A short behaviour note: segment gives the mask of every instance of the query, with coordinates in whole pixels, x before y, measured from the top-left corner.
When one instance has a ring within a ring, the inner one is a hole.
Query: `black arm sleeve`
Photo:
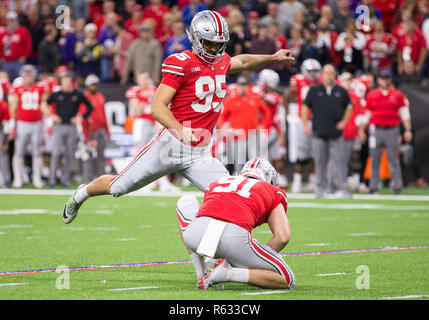
[[[47,100],[47,103],[50,104],[54,103],[56,99],[55,100],[56,94],[57,93],[54,93],[50,95]]]
[[[80,95],[80,99],[79,99],[81,103],[84,103],[87,107],[86,113],[83,116],[84,119],[87,119],[92,112],[94,108],[90,101],[87,99],[85,95],[80,92],[79,95]]]
[[[315,89],[314,91],[314,88],[316,87],[310,87],[310,88],[303,103],[307,106],[308,106],[308,108],[312,109],[313,106],[312,105],[313,97]]]

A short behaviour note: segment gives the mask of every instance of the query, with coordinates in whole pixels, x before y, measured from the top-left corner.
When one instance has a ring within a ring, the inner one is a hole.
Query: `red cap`
[[[259,13],[255,11],[251,11],[250,13],[249,11],[248,17],[251,18],[258,18],[260,17]]]

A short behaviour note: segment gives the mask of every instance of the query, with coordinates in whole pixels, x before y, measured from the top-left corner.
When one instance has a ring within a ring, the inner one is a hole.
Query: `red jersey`
[[[297,75],[293,75],[290,79],[290,87],[294,87],[296,90],[296,99],[298,106],[299,110],[298,113],[299,117],[301,117],[301,113],[303,101],[304,101],[311,86],[320,82],[318,79],[315,83],[305,77],[304,75],[300,74],[295,74]],[[312,115],[311,110],[309,110],[308,119],[308,120],[312,120]]]
[[[40,85],[40,83],[36,83],[31,87],[27,87],[23,85],[17,86],[12,86],[10,91],[10,95],[17,94],[18,98],[17,120],[29,122],[36,122],[42,120],[42,115],[40,107],[41,104],[42,96],[46,91],[44,86]]]
[[[9,116],[8,104],[4,101],[0,101],[0,125],[3,122],[8,121],[10,117]],[[0,142],[1,144],[1,140]]]
[[[106,132],[109,136],[110,134],[108,123],[105,112],[105,99],[103,95],[99,92],[94,94],[90,94],[88,90],[85,90],[84,93],[85,97],[89,100],[92,105],[94,109],[93,110],[88,118],[83,120],[82,125],[83,133],[86,141],[88,140],[91,132],[94,132],[104,127]],[[82,116],[86,111],[87,105],[81,104],[79,112]]]
[[[163,4],[159,5],[160,6],[149,5],[144,9],[143,18],[143,19],[147,19],[150,18],[154,19],[156,23],[155,30],[155,35],[159,35],[160,30],[161,30],[163,25],[163,21],[162,19],[164,14],[168,12],[170,12],[170,8],[167,6]]]
[[[366,103],[365,100],[356,95],[351,89],[349,93],[350,98],[353,105],[352,114],[343,131],[343,135],[344,139],[355,139],[359,137],[359,128],[356,123],[356,118],[358,115],[362,115],[366,112],[364,108]]]
[[[153,122],[156,122],[151,113],[151,104],[156,90],[156,86],[151,86],[146,90],[141,89],[139,86],[133,86],[128,89],[126,93],[126,99],[129,100],[134,99],[138,99],[139,102],[144,103],[145,103],[145,107],[143,111],[143,114],[136,117],[137,118],[141,118],[149,120]]]
[[[352,79],[351,84],[351,91],[356,95],[361,98],[365,98],[366,94],[369,89],[370,83],[369,85],[369,81],[361,76],[362,77],[356,77]]]
[[[5,100],[9,90],[10,86],[10,82],[7,80],[0,80],[0,101],[4,101]]]
[[[21,26],[16,29],[14,33],[10,34],[8,33],[7,29],[2,33],[0,35],[0,57],[6,61],[15,61],[22,57],[29,57],[32,52],[33,45],[32,40],[30,33],[27,28]]]
[[[137,38],[138,36],[139,28],[143,22],[143,19],[135,24],[134,20],[131,18],[124,22],[124,29],[130,33],[134,38]]]
[[[247,93],[244,97],[237,94],[230,94],[225,101],[223,110],[220,116],[219,123],[220,128],[227,121],[233,129],[242,129],[246,135],[240,138],[247,138],[251,129],[256,129],[260,125],[268,129],[271,114],[270,111],[258,94],[256,94],[249,88]]]
[[[376,125],[376,126],[391,127],[400,125],[401,121],[399,113],[399,109],[402,107],[408,107],[409,103],[407,98],[403,93],[396,89],[392,88],[385,92],[379,88],[377,88],[369,92],[366,98],[366,108],[371,114],[370,119],[370,123]]]
[[[259,95],[270,110],[270,117],[267,126],[268,129],[273,129],[280,133],[281,127],[279,123],[275,119],[279,109],[282,105],[283,101],[281,95],[275,92],[264,92],[263,88],[256,86],[251,86],[251,90],[255,93]]]
[[[414,63],[418,63],[421,54],[421,50],[426,49],[426,40],[423,34],[418,28],[414,34],[410,34],[406,33],[402,35],[397,38],[397,49],[402,53],[403,60],[407,60],[411,59]]]
[[[170,103],[170,109],[177,120],[182,123],[185,127],[202,128],[206,130],[212,135],[220,113],[227,92],[226,81],[226,75],[231,66],[230,63],[231,59],[228,54],[224,54],[219,63],[215,64],[207,64],[189,49],[181,53],[169,56],[162,64],[162,78],[161,83],[169,86],[173,88],[177,91]],[[200,136],[200,142],[208,137]]]
[[[281,203],[287,212],[287,196],[283,190],[268,183],[260,180],[238,176],[228,176],[222,178],[215,182],[211,183],[204,195],[204,199],[203,203],[200,207],[197,217],[206,216],[236,224],[244,228],[250,232],[256,227],[268,221],[268,218],[273,209]]]
[[[372,67],[376,69],[381,68],[391,67],[392,63],[392,58],[396,49],[397,41],[395,37],[388,33],[384,33],[381,37],[377,37],[374,33],[368,37],[364,53],[369,59]],[[373,51],[380,47],[384,51],[380,52]]]

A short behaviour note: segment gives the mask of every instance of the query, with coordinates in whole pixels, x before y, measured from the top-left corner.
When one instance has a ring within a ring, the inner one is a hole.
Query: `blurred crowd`
[[[138,70],[146,70],[156,85],[160,79],[159,67],[163,59],[172,54],[191,48],[185,30],[196,13],[208,9],[216,9],[227,19],[231,36],[226,52],[232,56],[243,53],[260,53],[271,54],[282,48],[290,49],[298,61],[292,66],[274,65],[270,67],[280,74],[281,83],[287,84],[291,75],[297,72],[305,59],[314,58],[322,64],[332,63],[339,72],[347,71],[355,75],[370,72],[376,75],[378,68],[391,67],[399,81],[428,81],[427,41],[429,37],[429,9],[427,0],[289,0],[279,1],[257,0],[250,1],[180,0],[125,0],[121,1],[71,0],[18,0],[0,2],[0,59],[12,82],[17,77],[20,68],[24,62],[35,65],[40,73],[52,73],[58,65],[66,65],[82,81],[88,74],[95,74],[104,82],[118,82],[125,83],[133,79],[130,75]]]
[[[294,125],[301,116],[301,109],[309,88],[319,82],[323,66],[332,65],[339,76],[335,81],[349,91],[354,105],[366,105],[366,94],[376,87],[380,71],[387,70],[393,83],[427,83],[429,78],[429,0],[286,0],[282,1],[148,0],[99,1],[93,0],[10,0],[0,2],[1,118],[2,124],[0,159],[1,185],[19,187],[30,181],[25,167],[31,168],[33,184],[38,188],[44,185],[42,177],[46,177],[47,184],[52,187],[59,183],[67,188],[71,181],[70,173],[58,172],[59,153],[52,157],[54,148],[61,149],[63,156],[71,161],[78,153],[82,163],[82,179],[88,181],[104,172],[105,160],[102,154],[110,135],[104,109],[105,100],[98,88],[101,83],[116,83],[131,86],[124,98],[130,107],[136,146],[143,146],[158,128],[150,113],[150,102],[161,76],[160,65],[168,55],[192,49],[185,30],[195,14],[206,9],[216,10],[228,21],[230,36],[226,51],[230,56],[246,53],[272,54],[281,49],[289,49],[297,59],[292,65],[272,64],[248,74],[234,75],[227,78],[229,92],[218,128],[243,130],[244,136],[236,133],[233,139],[217,138],[215,147],[220,157],[223,153],[232,173],[239,171],[238,157],[262,156],[261,150],[248,150],[250,146],[266,141],[269,147],[266,155],[282,174],[282,187],[288,187],[285,170],[286,162],[294,164],[294,192],[302,191],[301,179],[308,182],[308,191],[315,191],[314,167],[307,159],[300,159],[299,129],[295,132]],[[75,94],[81,88],[92,109],[79,106],[74,114],[58,119],[58,123],[78,127],[74,141],[65,148],[68,133],[62,133],[46,118],[59,111],[45,102],[56,92]],[[10,141],[21,136],[16,130],[22,130],[8,119],[16,117],[14,104],[28,102],[29,111],[45,103],[44,108],[32,121],[40,121],[43,134],[28,147],[31,133],[18,153],[10,151]],[[352,139],[362,141],[350,148],[350,160],[345,165],[353,190],[368,191],[365,170],[368,153],[367,141],[360,139],[357,124]],[[414,169],[418,186],[426,185],[418,166]],[[32,154],[31,166],[23,160],[27,150]],[[409,139],[405,144],[412,145],[414,139]],[[362,112],[356,112],[352,121]],[[255,130],[255,135],[249,134],[249,130]]]

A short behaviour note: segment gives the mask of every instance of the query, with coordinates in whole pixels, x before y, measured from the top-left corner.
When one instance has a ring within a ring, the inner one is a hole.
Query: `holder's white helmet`
[[[261,85],[265,85],[270,88],[275,90],[278,86],[280,79],[279,75],[274,70],[270,69],[263,69],[258,75],[258,84]]]
[[[218,12],[209,10],[205,10],[195,15],[187,32],[190,42],[195,53],[205,62],[211,64],[216,64],[220,61],[225,51],[229,38],[229,31],[227,23],[223,17]],[[215,42],[223,44],[221,46],[216,54],[212,54],[204,50],[204,41]]]
[[[260,158],[255,158],[248,161],[244,166],[240,173],[241,176],[258,179],[264,181],[278,187],[279,183],[278,173],[275,169],[268,161]]]
[[[322,68],[320,63],[315,59],[309,58],[311,59],[308,59],[304,60],[301,66],[301,72],[307,80],[316,81],[320,76]]]

